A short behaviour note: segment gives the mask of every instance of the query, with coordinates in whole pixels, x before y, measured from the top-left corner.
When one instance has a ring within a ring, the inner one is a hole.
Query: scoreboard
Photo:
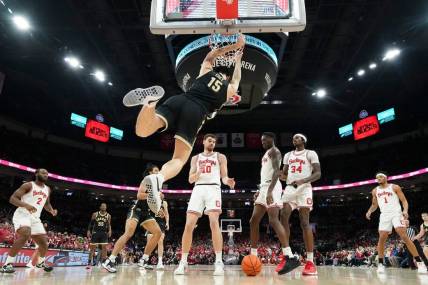
[[[85,137],[96,140],[102,142],[108,142],[112,138],[118,140],[122,140],[123,136],[123,130],[118,129],[107,125],[102,122],[96,120],[88,119],[85,117],[71,112],[70,120],[72,125],[85,129]],[[101,118],[103,117],[97,115],[97,119]]]

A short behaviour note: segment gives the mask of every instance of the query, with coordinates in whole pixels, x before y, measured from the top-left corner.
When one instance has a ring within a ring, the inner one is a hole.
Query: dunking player
[[[7,273],[12,273],[15,271],[13,267],[16,255],[30,237],[33,239],[38,246],[39,257],[36,266],[38,268],[43,268],[47,273],[54,269],[45,263],[45,255],[48,249],[48,244],[45,229],[40,219],[41,210],[44,209],[56,217],[58,211],[51,206],[49,197],[51,192],[50,188],[45,184],[48,179],[48,171],[45,169],[37,169],[35,172],[35,181],[24,183],[14,192],[10,198],[9,202],[17,208],[13,216],[13,222],[15,230],[18,236],[14,243],[9,251],[5,264],[1,267],[0,272]]]
[[[423,251],[424,255],[428,257],[428,214],[427,212],[423,212],[421,215],[423,222],[420,227],[420,232],[412,239],[417,247],[417,243],[418,244],[420,239],[423,239],[424,246]],[[418,251],[420,254],[419,250]]]
[[[228,177],[227,160],[225,155],[214,151],[216,140],[216,136],[212,134],[206,134],[203,140],[204,152],[192,157],[191,162],[191,168],[189,174],[189,183],[195,183],[188,206],[185,227],[182,238],[182,256],[178,267],[173,274],[183,275],[187,266],[187,258],[191,247],[193,231],[199,218],[204,212],[209,218],[213,244],[216,257],[214,275],[224,275],[222,256],[222,252],[223,240],[219,225],[219,216],[221,213],[221,182],[233,189],[235,185],[234,179]]]
[[[154,269],[148,265],[149,256],[156,247],[162,233],[155,219],[151,214],[146,201],[148,196],[145,186],[141,182],[137,195],[137,199],[129,209],[125,226],[125,231],[122,235],[116,242],[113,251],[109,257],[102,265],[109,273],[116,273],[116,257],[126,245],[129,239],[133,236],[138,225],[142,226],[145,229],[152,234],[152,237],[145,247],[144,254],[141,262],[141,266],[146,269]],[[158,167],[152,164],[149,164],[144,172],[144,176],[151,174],[158,173],[159,171]],[[164,211],[160,210],[158,214],[162,215]]]
[[[101,246],[102,253],[101,256],[101,261],[104,262],[107,256],[107,248],[108,240],[111,236],[112,233],[111,228],[111,217],[107,210],[107,206],[105,202],[100,205],[99,211],[93,213],[87,231],[87,235],[90,240],[90,252],[89,257],[88,264],[87,268],[93,264],[94,253],[97,246]]]
[[[408,236],[406,232],[405,220],[408,220],[408,202],[400,186],[388,183],[386,172],[381,171],[376,174],[376,179],[379,185],[372,190],[372,204],[366,214],[366,218],[370,221],[371,214],[379,207],[381,212],[379,222],[379,238],[377,250],[378,250],[379,262],[377,273],[385,273],[385,267],[383,263],[386,240],[394,227],[396,232],[405,243],[409,251],[416,260],[418,268],[418,273],[427,273],[427,269],[420,257],[415,246]],[[402,210],[401,203],[403,207]]]
[[[275,145],[275,133],[265,132],[261,136],[263,150],[266,150],[261,162],[261,173],[260,189],[256,196],[253,212],[250,221],[251,254],[257,256],[257,244],[259,240],[259,225],[266,212],[268,213],[270,226],[271,225],[279,238],[282,246],[283,254],[286,255],[285,240],[285,231],[279,219],[279,213],[282,206],[281,196],[282,194],[282,187],[279,180],[281,160],[281,153]]]
[[[318,156],[316,152],[312,150],[305,149],[307,141],[306,135],[301,134],[295,134],[292,140],[295,150],[287,153],[284,157],[283,161],[282,180],[285,180],[287,185],[282,196],[283,208],[281,212],[281,221],[284,227],[286,235],[286,242],[287,252],[283,260],[285,264],[279,273],[287,273],[299,266],[299,261],[294,258],[289,243],[290,232],[289,219],[291,214],[294,209],[298,209],[299,213],[300,225],[302,230],[307,256],[307,261],[302,273],[304,275],[317,275],[317,271],[313,257],[314,246],[313,233],[310,224],[310,212],[313,206],[312,189],[311,183],[317,180],[321,177],[321,170]]]
[[[136,122],[136,134],[141,137],[148,137],[160,129],[165,130],[169,129],[175,132],[175,147],[172,159],[163,165],[159,174],[147,176],[142,182],[149,191],[157,191],[162,188],[162,183],[176,176],[187,161],[191,153],[196,136],[203,125],[208,115],[215,112],[237,93],[241,76],[241,62],[242,52],[236,56],[234,71],[231,78],[226,67],[213,67],[216,58],[228,52],[242,48],[245,44],[244,36],[240,35],[236,43],[228,46],[210,51],[204,59],[197,79],[186,93],[172,97],[156,108],[156,104],[164,95],[163,89],[157,86],[144,89],[137,89],[129,92],[123,99],[124,105],[129,107],[139,105],[143,105]],[[159,207],[161,201],[156,201]]]
[[[163,260],[164,244],[165,232],[169,230],[169,218],[168,205],[167,201],[163,198],[162,200],[162,204],[161,209],[163,212],[163,217],[159,215],[155,215],[155,218],[162,232],[162,234],[158,242],[157,246],[158,258],[158,262],[156,268],[157,269],[164,269]],[[147,243],[149,243],[153,235],[151,233],[147,232]]]

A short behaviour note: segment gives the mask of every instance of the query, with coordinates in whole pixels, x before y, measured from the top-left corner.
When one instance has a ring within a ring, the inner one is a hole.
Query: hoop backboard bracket
[[[241,219],[222,219],[220,220],[221,232],[226,233],[231,233],[229,232],[237,233],[241,233],[242,231]]]
[[[304,30],[306,23],[306,14],[304,0],[234,0],[239,1],[238,16],[235,23],[231,25],[225,25],[218,21],[216,11],[216,0],[196,0],[192,1],[184,0],[152,0],[150,22],[150,29],[153,34],[162,34],[166,35],[175,34],[201,34],[224,33],[263,33],[286,32],[295,32]]]

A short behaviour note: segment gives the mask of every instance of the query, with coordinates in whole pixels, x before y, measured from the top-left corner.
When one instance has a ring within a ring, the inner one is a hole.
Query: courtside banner
[[[46,256],[46,261],[48,265],[53,266],[82,266],[87,265],[89,258],[89,253],[81,251],[71,251],[49,249]],[[16,257],[16,261],[13,266],[24,266],[30,261],[35,249],[22,249]],[[10,248],[0,247],[0,264],[2,265],[6,260],[9,249]]]

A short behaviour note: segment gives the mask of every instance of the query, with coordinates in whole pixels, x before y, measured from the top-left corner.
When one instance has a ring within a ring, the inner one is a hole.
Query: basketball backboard
[[[305,27],[306,23],[306,16],[304,0],[152,0],[150,26],[151,32],[155,34],[200,34],[223,33],[262,33],[302,31]],[[231,14],[231,17],[237,16],[235,21],[219,21],[219,14],[229,15],[225,12],[232,9],[233,5],[237,6],[237,15]],[[224,8],[218,9],[219,4]]]
[[[241,219],[222,219],[220,220],[221,224],[221,232],[225,232],[227,233],[231,231],[235,233],[241,233],[242,231]]]

